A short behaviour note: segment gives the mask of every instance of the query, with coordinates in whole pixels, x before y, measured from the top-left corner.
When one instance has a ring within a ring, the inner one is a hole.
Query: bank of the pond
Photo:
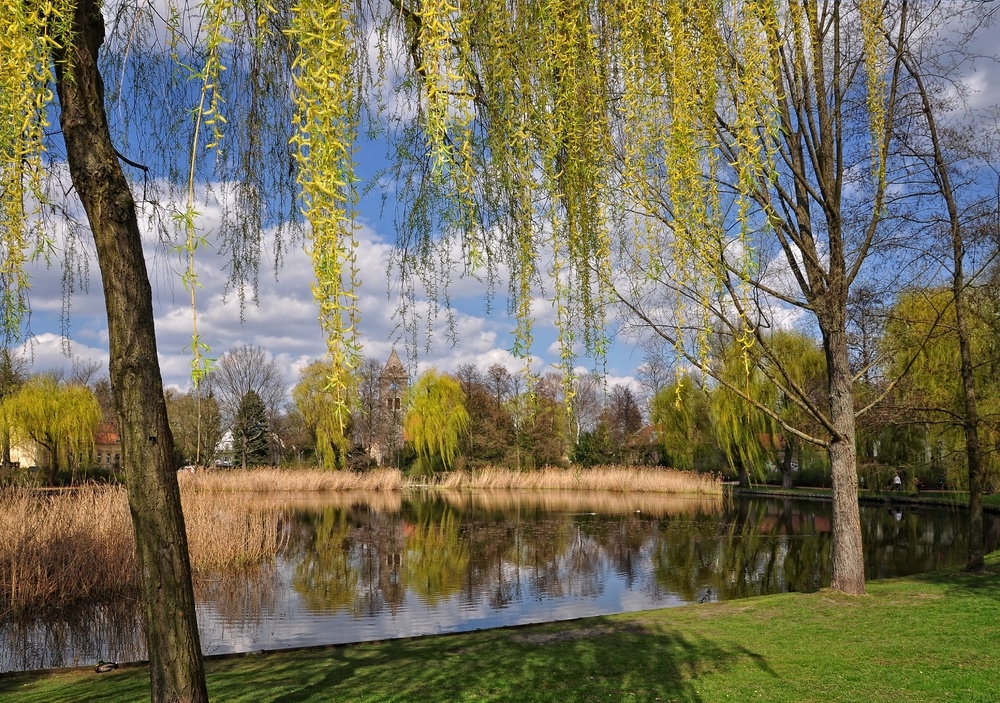
[[[997,700],[995,673],[1000,669],[1000,553],[989,556],[986,573],[974,576],[955,570],[869,583],[867,597],[849,597],[829,591],[806,594],[787,594],[535,626],[415,639],[207,659],[208,685],[213,701],[239,702],[416,701],[662,701],[709,702],[729,700],[919,702],[954,701],[980,703]],[[128,703],[148,699],[148,671],[141,665],[100,674],[88,669],[0,676],[0,699],[32,703],[71,701],[79,703]]]
[[[900,504],[968,508],[968,492],[952,491],[935,491],[901,492],[860,490],[859,502],[869,503]],[[758,485],[747,488],[730,483],[729,488],[730,494],[775,498],[793,498],[803,500],[831,500],[832,496],[831,489],[823,487],[799,487],[788,489],[765,485]],[[986,512],[1000,513],[1000,494],[983,495],[983,507]]]

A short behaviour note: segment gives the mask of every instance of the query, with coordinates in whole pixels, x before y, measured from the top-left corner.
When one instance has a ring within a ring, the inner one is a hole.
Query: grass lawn
[[[209,692],[214,701],[266,702],[389,701],[439,702],[474,701],[675,701],[711,703],[716,701],[917,702],[961,701],[986,703],[1000,700],[1000,553],[994,553],[983,576],[950,571],[869,583],[865,597],[849,597],[827,591],[811,594],[790,594],[581,620],[557,624],[396,641],[308,649],[207,660]],[[109,703],[148,700],[148,673],[142,665],[101,674],[86,670],[0,675],[0,700],[28,703]]]

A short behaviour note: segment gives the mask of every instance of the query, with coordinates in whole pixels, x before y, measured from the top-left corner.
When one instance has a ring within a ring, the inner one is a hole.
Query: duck
[[[110,661],[99,660],[97,664],[94,669],[96,673],[100,673],[107,672],[119,668],[118,662]]]

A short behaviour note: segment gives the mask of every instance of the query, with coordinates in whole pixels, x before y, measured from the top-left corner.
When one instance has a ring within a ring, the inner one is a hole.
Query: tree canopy
[[[96,430],[101,418],[101,410],[96,398],[90,389],[83,385],[63,383],[52,374],[39,374],[30,378],[15,392],[3,400],[0,409],[9,425],[14,440],[35,442],[45,449],[49,484],[55,484],[60,470],[70,459],[78,462],[77,455],[88,454],[93,447]]]
[[[910,171],[896,140],[905,91],[919,68],[908,50],[960,13],[986,13],[985,4],[791,0],[639,3],[634,0],[471,0],[459,6],[444,2],[295,0],[289,3],[169,0],[166,4],[58,0],[4,5],[8,28],[0,40],[0,308],[6,334],[17,334],[27,311],[25,260],[52,250],[56,230],[71,238],[90,232],[102,273],[109,324],[110,369],[144,577],[148,637],[154,695],[206,699],[202,670],[172,665],[171,658],[195,663],[198,651],[183,526],[155,344],[150,288],[141,237],[138,208],[188,262],[182,281],[192,301],[193,378],[206,374],[208,348],[197,324],[195,252],[210,241],[200,228],[198,194],[210,189],[220,194],[224,219],[213,243],[232,254],[231,281],[239,297],[254,296],[263,227],[278,230],[279,258],[289,232],[304,235],[316,275],[314,291],[333,369],[332,390],[346,412],[348,375],[359,359],[355,205],[359,190],[355,151],[361,130],[390,138],[398,163],[390,175],[400,196],[399,286],[411,294],[422,286],[448,301],[448,275],[458,269],[507,286],[517,323],[516,352],[526,352],[532,340],[533,296],[542,283],[554,306],[565,367],[581,345],[599,356],[606,350],[605,310],[614,297],[657,326],[641,303],[650,284],[690,302],[659,333],[704,349],[708,314],[732,321],[734,338],[762,342],[761,330],[774,321],[762,300],[778,300],[814,316],[827,358],[829,412],[816,413],[834,473],[834,589],[864,592],[855,474],[855,420],[846,329],[847,300],[872,253],[897,241],[887,222]],[[141,206],[136,201],[122,165],[144,177]],[[791,290],[768,276],[777,260]]]
[[[463,391],[457,381],[434,370],[430,370],[423,373],[407,392],[405,423],[406,438],[413,444],[424,472],[430,473],[451,468],[461,440],[468,427],[469,417]]]

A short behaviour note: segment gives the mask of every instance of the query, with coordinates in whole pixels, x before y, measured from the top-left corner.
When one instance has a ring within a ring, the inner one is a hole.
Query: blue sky
[[[383,207],[380,192],[369,195],[359,204],[357,260],[361,271],[361,339],[365,355],[384,361],[394,346],[417,373],[431,366],[447,372],[469,362],[483,369],[498,362],[513,372],[524,368],[526,361],[512,356],[514,321],[507,316],[503,284],[491,305],[485,304],[485,285],[471,278],[454,277],[450,288],[458,343],[451,344],[443,318],[430,327],[431,346],[425,347],[427,327],[418,341],[418,358],[408,358],[386,272],[395,235],[391,203]],[[227,258],[209,249],[198,249],[196,268],[202,287],[197,292],[198,329],[212,356],[216,357],[245,342],[263,347],[275,358],[290,388],[297,382],[299,369],[326,353],[309,284],[313,278],[310,260],[301,244],[289,247],[279,268],[275,267],[272,232],[265,232],[260,264],[258,302],[248,299],[242,314],[237,294],[226,290]],[[62,369],[69,373],[73,358],[97,361],[107,368],[107,326],[98,265],[93,255],[78,276],[74,290],[68,299],[63,297],[62,251],[47,265],[37,261],[30,269],[31,341],[26,345],[35,371]],[[183,390],[189,389],[192,318],[189,298],[180,277],[186,263],[148,231],[145,235],[146,261],[153,289],[159,357],[165,385]],[[540,296],[532,303],[537,322],[531,368],[542,373],[558,362],[552,305]],[[631,343],[618,341],[608,361],[609,386],[618,383],[635,384],[635,369],[643,356]],[[204,200],[198,204],[200,229],[211,238],[221,215],[219,204]],[[364,171],[380,166],[382,145],[372,145],[358,157]],[[593,362],[581,358],[584,369]]]
[[[242,313],[237,295],[226,291],[226,260],[208,249],[200,249],[197,269],[203,288],[198,291],[198,330],[215,357],[242,343],[256,344],[269,352],[277,361],[290,388],[297,380],[300,369],[326,352],[310,290],[312,274],[309,260],[301,245],[290,247],[279,270],[275,269],[270,233],[265,233],[260,266],[258,303],[249,302]],[[31,340],[28,347],[35,371],[71,368],[71,357],[99,361],[107,370],[107,327],[97,263],[93,257],[78,273],[77,283],[66,308],[63,271],[59,261],[31,266]],[[470,278],[454,278],[451,288],[457,335],[455,347],[447,338],[444,319],[433,325],[431,345],[425,349],[421,336],[417,359],[407,359],[417,372],[431,366],[447,372],[469,362],[483,368],[498,362],[515,372],[526,363],[512,356],[514,321],[505,314],[504,281],[487,314],[484,285]],[[394,236],[391,201],[383,207],[380,192],[373,192],[359,204],[358,260],[362,275],[360,332],[365,355],[384,360],[395,345],[405,358],[395,301],[387,292],[386,272]],[[191,311],[180,277],[184,262],[149,233],[146,240],[147,264],[153,289],[159,354],[165,384],[183,390],[189,387]],[[543,372],[558,362],[552,303],[541,296],[532,305],[536,321],[532,368]],[[636,370],[645,355],[632,340],[620,338],[613,343],[607,361],[608,383],[636,384]],[[967,68],[971,102],[979,108],[996,102],[996,64],[981,62]],[[381,167],[384,145],[373,144],[358,153],[360,170],[369,174]],[[200,227],[210,240],[221,215],[217,204],[202,201]],[[998,31],[994,26],[979,36],[988,53],[996,53]],[[591,362],[581,358],[581,367],[588,368]]]

